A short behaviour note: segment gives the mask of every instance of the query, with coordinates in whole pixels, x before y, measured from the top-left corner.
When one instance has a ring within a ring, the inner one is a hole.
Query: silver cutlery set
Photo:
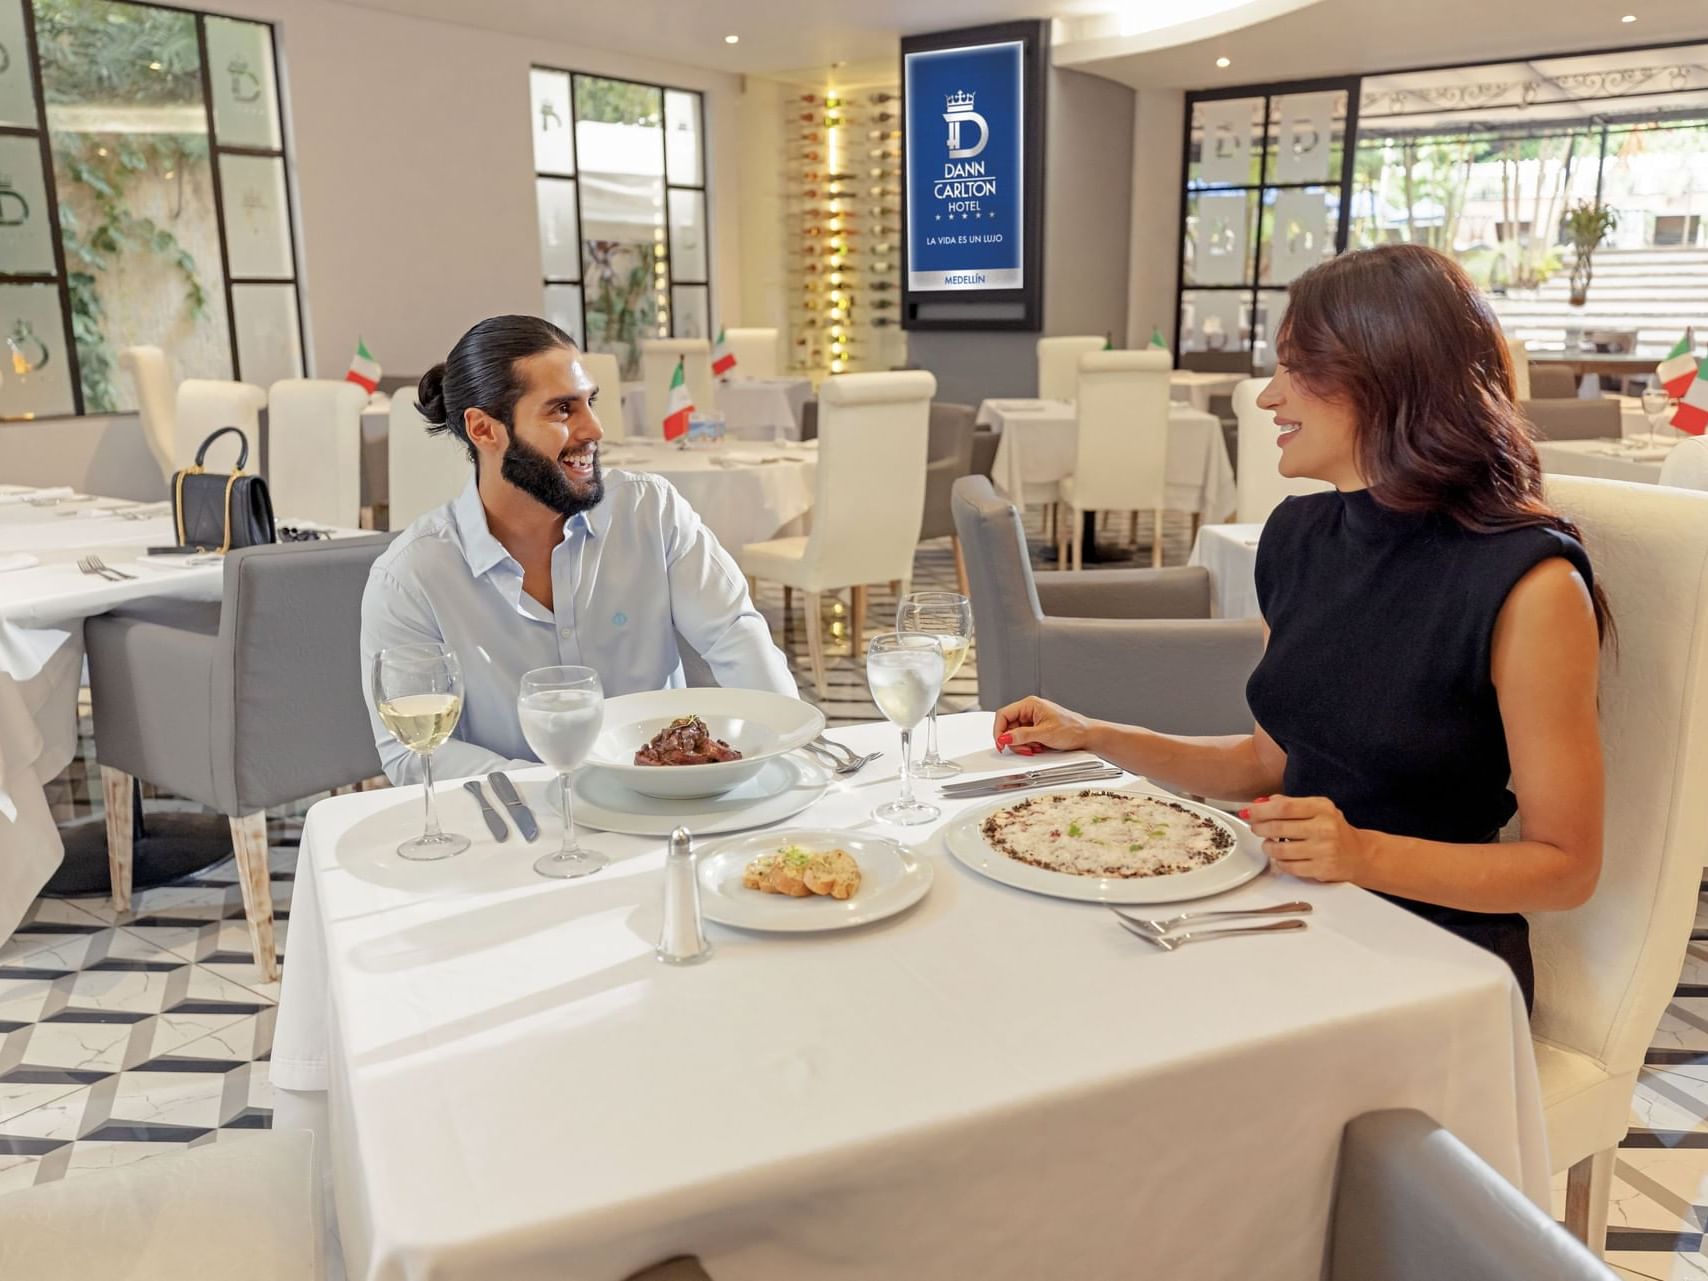
[[[538,838],[540,830],[536,818],[521,797],[512,781],[503,772],[495,771],[487,775],[487,782],[526,842],[532,842]],[[468,779],[462,785],[478,802],[486,826],[496,841],[503,842],[509,838],[509,827],[500,811],[494,808],[486,796],[478,779]]]
[[[861,756],[844,746],[820,735],[805,745],[806,749],[838,775],[851,775],[882,755],[882,751]]]
[[[134,580],[138,575],[107,566],[102,558],[96,555],[85,555],[77,560],[77,568],[85,575],[97,576],[110,581],[119,581]]]
[[[1058,766],[948,784],[941,788],[941,794],[948,799],[967,799],[1000,795],[1006,792],[1038,787],[1061,786],[1106,781],[1121,778],[1122,770],[1101,760],[1089,760]]]

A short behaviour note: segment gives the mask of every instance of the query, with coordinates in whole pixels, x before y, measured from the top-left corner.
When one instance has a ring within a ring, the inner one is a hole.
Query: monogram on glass
[[[604,695],[597,671],[585,666],[551,666],[532,670],[524,675],[518,693],[518,714],[522,734],[537,757],[557,772],[564,827],[559,849],[538,859],[534,866],[539,875],[559,879],[573,879],[599,871],[608,863],[607,858],[578,844],[573,817],[572,776],[596,743],[603,725]]]
[[[902,825],[927,823],[941,816],[938,807],[914,799],[910,764],[911,732],[933,707],[941,691],[946,668],[941,637],[920,632],[901,631],[876,635],[868,646],[867,677],[873,700],[889,721],[901,732],[900,798],[874,808],[873,817]]]
[[[459,660],[454,652],[440,644],[416,644],[386,648],[378,652],[373,659],[372,688],[375,708],[383,724],[402,745],[421,758],[424,801],[424,834],[397,847],[398,856],[415,861],[433,861],[458,854],[470,847],[468,837],[441,831],[437,816],[432,777],[432,753],[449,738],[461,717],[463,686]]]
[[[955,677],[968,655],[973,631],[972,608],[967,598],[957,593],[934,591],[913,593],[904,598],[898,608],[896,626],[897,632],[915,632],[938,636],[944,656],[943,686]],[[963,772],[961,766],[943,759],[938,751],[937,728],[937,707],[934,701],[929,714],[926,754],[912,773],[921,778],[934,779],[949,777]]]

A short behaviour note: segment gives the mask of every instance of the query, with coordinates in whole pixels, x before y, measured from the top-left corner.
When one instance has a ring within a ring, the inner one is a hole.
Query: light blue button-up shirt
[[[373,707],[371,677],[374,654],[388,646],[437,641],[457,652],[464,677],[464,710],[453,737],[434,754],[435,774],[441,779],[536,763],[520,729],[516,700],[522,675],[534,668],[564,664],[589,666],[598,671],[607,697],[684,685],[677,633],[704,658],[721,686],[798,694],[797,687],[734,561],[671,484],[655,475],[607,470],[602,503],[566,521],[551,563],[554,606],[550,611],[523,591],[523,569],[491,531],[473,478],[458,498],[413,522],[374,563],[362,605],[361,654],[366,698],[384,771],[394,784],[421,780],[420,762],[383,727]]]

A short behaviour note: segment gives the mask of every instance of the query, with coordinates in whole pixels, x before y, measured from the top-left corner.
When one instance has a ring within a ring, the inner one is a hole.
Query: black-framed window
[[[135,390],[118,367],[118,352],[132,344],[161,347],[176,377],[237,378],[262,385],[303,372],[303,342],[295,238],[272,25],[161,5],[99,0],[0,0],[0,343],[0,419],[14,420],[134,410]]]
[[[535,65],[529,73],[545,314],[587,350],[615,354],[624,379],[639,377],[639,342],[648,337],[711,337],[710,254],[703,96],[698,92]]]

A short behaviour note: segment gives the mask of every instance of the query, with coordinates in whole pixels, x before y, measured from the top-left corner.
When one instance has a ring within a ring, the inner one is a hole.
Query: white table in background
[[[1056,482],[1073,472],[1077,455],[1077,426],[1073,404],[1064,401],[993,399],[980,404],[976,421],[999,432],[1000,438],[992,470],[994,484],[1017,501],[1053,501]],[[1167,460],[1167,509],[1198,514],[1210,522],[1232,516],[1238,502],[1235,481],[1219,419],[1179,402],[1170,402]]]
[[[803,407],[812,395],[812,382],[805,378],[750,379],[739,376],[717,383],[717,411],[724,417],[727,435],[734,439],[755,441],[800,440]]]
[[[1230,395],[1238,383],[1253,375],[1246,373],[1226,373],[1188,370],[1176,370],[1170,376],[1171,395],[1174,400],[1188,403],[1198,411],[1209,412],[1211,399],[1218,395]]]
[[[1363,1111],[1420,1107],[1543,1205],[1548,1193],[1545,1139],[1527,1021],[1510,973],[1498,960],[1364,891],[1266,875],[1227,898],[1240,906],[1304,897],[1316,905],[1308,931],[1159,953],[1128,935],[1097,905],[1042,898],[994,884],[951,859],[935,827],[899,829],[868,821],[872,805],[895,794],[893,727],[837,729],[836,739],[888,757],[835,787],[790,825],[865,828],[909,843],[935,866],[935,885],[916,908],[879,926],[843,933],[771,936],[708,926],[714,952],[706,964],[675,970],[656,961],[664,839],[587,834],[613,864],[585,881],[543,881],[530,866],[560,826],[547,816],[540,843],[494,843],[458,784],[443,783],[442,820],[475,842],[462,857],[408,865],[391,852],[421,824],[416,789],[346,796],[315,805],[303,832],[271,1076],[276,1091],[329,1090],[330,1159],[350,1280],[612,1281],[673,1253],[697,1252],[718,1281],[1114,1278],[1262,1276],[1268,1281],[1315,1281],[1321,1274],[1342,1127]],[[944,717],[943,748],[974,772],[1015,768],[989,749],[990,713]],[[544,771],[520,774],[525,799],[543,810]]]
[[[679,448],[666,442],[630,439],[605,446],[602,455],[605,467],[658,474],[671,482],[727,550],[733,552],[746,543],[758,542],[795,530],[796,523],[809,513],[814,502],[817,450],[800,444],[763,446],[722,443]]]
[[[1536,441],[1537,450],[1544,473],[1581,476],[1654,484],[1658,484],[1665,456],[1676,442],[1666,442],[1658,449],[1638,453],[1621,449],[1618,442],[1597,440]]]
[[[1200,527],[1188,560],[1188,566],[1205,566],[1211,577],[1213,617],[1234,619],[1260,617],[1254,582],[1255,560],[1263,525],[1258,523],[1243,524],[1208,524]]]

